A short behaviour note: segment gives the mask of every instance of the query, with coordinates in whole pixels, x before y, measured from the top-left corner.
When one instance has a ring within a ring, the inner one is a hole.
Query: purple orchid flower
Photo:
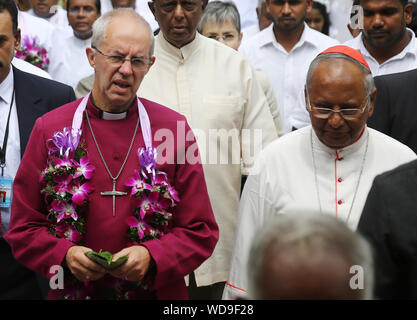
[[[142,220],[143,218],[144,220],[145,215],[151,213],[155,211],[159,211],[158,201],[159,199],[159,193],[157,192],[151,192],[148,196],[144,196],[140,199],[139,200],[138,209],[139,207],[139,214]]]
[[[87,198],[88,193],[92,192],[94,189],[91,183],[87,182],[81,185],[80,185],[78,181],[77,180],[74,184],[72,189],[71,190],[72,195],[73,193],[72,199],[73,203],[74,203],[78,205],[82,205],[84,200]]]
[[[131,195],[135,195],[138,192],[144,192],[142,191],[147,190],[151,191],[153,187],[142,180],[140,174],[138,170],[135,170],[134,172],[134,176],[129,178],[125,185],[128,186],[132,187],[131,194]]]
[[[95,169],[94,165],[89,165],[90,161],[88,156],[83,156],[85,157],[81,158],[79,163],[74,160],[70,161],[75,165],[76,169],[74,176],[74,179],[79,178],[77,177],[84,176],[86,180],[87,179],[91,179],[93,173]]]
[[[75,151],[77,149],[81,136],[81,129],[77,130],[67,127],[62,131],[54,133],[53,137],[46,142],[49,154],[54,154],[58,156],[63,157],[67,159],[70,153]]]
[[[60,201],[54,200],[51,204],[52,209],[58,213],[57,222],[60,222],[62,219],[70,217],[75,220],[79,219],[74,206],[74,205],[68,203],[64,201]]]
[[[145,230],[147,225],[146,223],[142,221],[138,221],[134,216],[131,216],[126,219],[126,222],[130,228],[136,228],[138,231],[139,238],[142,240],[143,239]]]
[[[156,148],[150,147],[152,148],[145,148],[141,147],[143,148],[139,148],[138,153],[139,161],[141,169],[142,175],[146,178],[147,178],[147,174],[152,174],[153,178],[155,175],[155,169],[156,165],[157,153]]]

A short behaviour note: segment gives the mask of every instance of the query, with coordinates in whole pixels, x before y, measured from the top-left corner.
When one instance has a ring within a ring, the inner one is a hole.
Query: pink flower
[[[135,195],[138,192],[144,192],[142,191],[147,190],[151,191],[152,190],[152,186],[146,183],[141,179],[140,174],[138,170],[135,170],[134,172],[134,176],[129,178],[126,184],[124,185],[132,187],[131,195]]]
[[[180,200],[178,196],[178,194],[174,187],[173,187],[170,185],[168,185],[167,188],[167,192],[166,192],[170,199],[172,199],[172,205],[174,205],[174,201],[179,202]]]
[[[134,216],[131,216],[126,219],[126,222],[130,228],[135,228],[138,230],[138,234],[140,239],[143,239],[144,235],[145,228],[146,225],[147,224],[142,221],[138,221]]]
[[[77,220],[78,218],[75,208],[73,204],[68,204],[67,202],[54,200],[51,204],[53,210],[57,212],[58,213],[57,222],[59,222],[63,219],[71,217],[72,219]]]
[[[65,175],[55,176],[53,177],[53,181],[58,184],[54,187],[54,189],[58,195],[64,196],[63,193],[66,192],[71,193],[70,188],[71,188],[71,184],[73,179],[71,175],[67,175],[63,174]]]
[[[74,165],[75,165],[76,169],[74,176],[74,179],[83,176],[87,179],[91,179],[93,173],[95,169],[94,165],[89,165],[90,161],[88,156],[84,156],[86,157],[81,158],[79,163],[73,160],[71,160]]]
[[[78,205],[82,205],[84,200],[87,198],[88,193],[92,192],[94,189],[91,183],[87,182],[81,185],[80,185],[78,181],[76,181],[73,186],[71,190],[72,195],[73,193],[72,199],[73,203],[74,203]]]
[[[53,164],[55,168],[60,169],[58,168],[63,168],[68,169],[72,168],[72,164],[70,160],[68,159],[53,158],[52,161]]]
[[[67,224],[68,223],[63,222],[56,226],[55,229],[60,237],[62,237],[66,239],[75,243],[79,242],[82,238],[82,237],[81,233],[77,231],[74,227]]]

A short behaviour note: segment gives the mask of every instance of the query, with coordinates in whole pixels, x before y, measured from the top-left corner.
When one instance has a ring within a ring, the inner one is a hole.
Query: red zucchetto
[[[368,64],[364,58],[359,51],[347,46],[342,45],[338,45],[336,46],[330,47],[324,51],[319,54],[320,55],[327,53],[338,53],[343,54],[357,61],[363,65],[370,71],[370,68]]]

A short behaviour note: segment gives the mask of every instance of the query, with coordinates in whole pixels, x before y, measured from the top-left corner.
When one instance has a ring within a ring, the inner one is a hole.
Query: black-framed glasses
[[[332,108],[316,107],[314,104],[312,107],[310,100],[308,91],[306,87],[307,97],[307,104],[309,111],[311,111],[314,117],[322,119],[327,119],[333,113],[339,113],[344,119],[351,120],[356,119],[359,115],[363,113],[368,106],[370,102],[369,95],[367,95],[361,103],[362,108],[342,108],[338,110],[335,110]]]
[[[130,59],[120,55],[114,55],[106,54],[102,52],[94,46],[92,46],[92,48],[105,57],[112,65],[120,67],[125,61],[129,61],[131,64],[132,68],[138,71],[142,71],[149,67],[152,63],[153,62],[149,59],[142,58],[136,57],[130,58]]]

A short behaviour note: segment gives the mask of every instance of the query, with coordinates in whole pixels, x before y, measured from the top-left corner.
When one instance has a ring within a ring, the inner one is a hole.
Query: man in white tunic
[[[54,25],[63,28],[69,27],[69,24],[67,16],[67,12],[58,4],[58,0],[29,0],[32,8],[26,12],[36,17],[44,19]]]
[[[363,29],[361,34],[355,38],[346,42],[345,45],[349,46],[361,52],[369,65],[373,76],[402,72],[417,68],[417,40],[413,31],[405,26],[411,22],[412,17],[413,5],[406,0],[360,0],[360,4],[363,9]]]
[[[93,69],[89,64],[86,53],[86,48],[91,47],[92,29],[93,22],[100,16],[100,4],[99,0],[68,0],[68,18],[73,31],[72,35],[65,38],[55,36],[56,44],[52,49],[50,53],[50,58],[51,62],[48,70],[53,79],[71,86],[75,89],[76,86],[81,79],[93,73]]]
[[[273,86],[280,109],[284,133],[288,133],[294,128],[300,128],[309,124],[309,119],[303,104],[303,88],[308,67],[310,63],[318,53],[329,47],[338,44],[335,40],[311,28],[304,22],[307,12],[311,12],[312,0],[284,1],[278,1],[266,0],[266,8],[273,21],[271,25],[246,41],[244,41],[239,49],[251,62],[255,69],[264,71],[268,76],[270,81]]]
[[[306,107],[310,115],[312,125],[293,132],[272,143],[261,153],[253,172],[248,178],[241,199],[230,274],[222,298],[229,299],[248,295],[247,269],[252,267],[247,264],[250,245],[255,235],[260,232],[270,216],[278,214],[289,214],[293,215],[304,213],[332,215],[344,221],[352,230],[356,229],[367,196],[375,176],[416,158],[416,154],[406,146],[387,136],[366,126],[367,118],[372,115],[377,92],[368,65],[358,51],[345,46],[337,46],[328,49],[317,57],[312,63],[308,72],[305,93]]]
[[[246,174],[253,163],[253,157],[265,146],[276,138],[276,131],[266,98],[249,62],[236,51],[216,41],[205,37],[196,32],[197,26],[208,0],[181,1],[163,0],[154,0],[151,4],[151,8],[162,30],[156,38],[155,45],[156,62],[142,83],[138,95],[165,105],[185,115],[197,138],[209,194],[214,213],[220,228],[220,238],[213,255],[195,271],[196,287],[210,287],[208,295],[198,296],[202,299],[220,298],[223,285],[227,278],[232,250],[236,218],[242,177],[241,160]],[[217,294],[211,295],[216,289],[213,284],[224,283],[218,286]],[[191,292],[191,298],[197,297]]]

